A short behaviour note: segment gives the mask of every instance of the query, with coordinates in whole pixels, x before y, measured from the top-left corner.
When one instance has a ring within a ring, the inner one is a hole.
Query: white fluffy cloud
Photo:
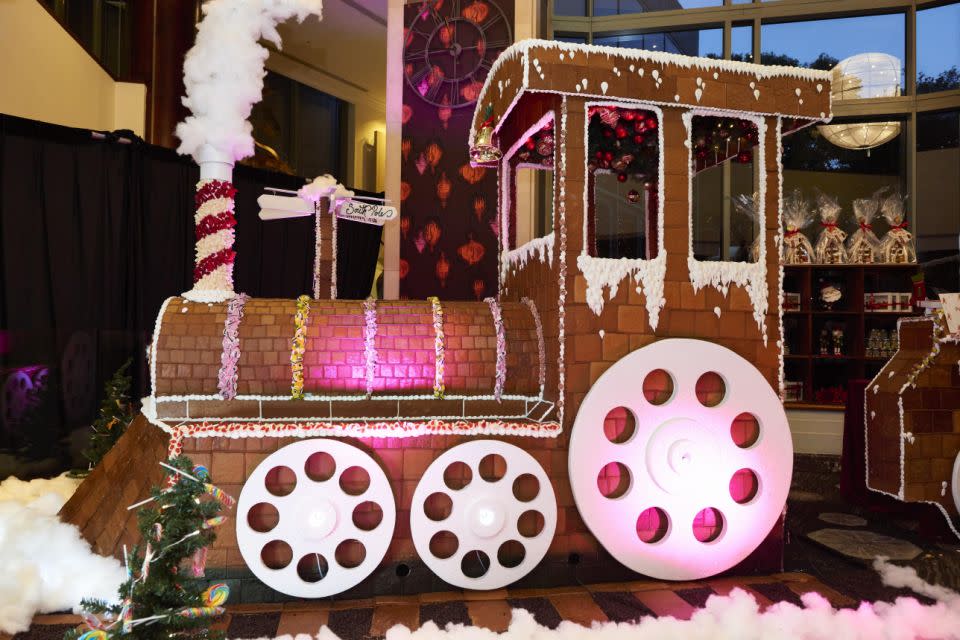
[[[276,25],[295,16],[300,22],[311,14],[322,15],[322,0],[210,0],[201,5],[204,16],[199,25],[195,43],[186,55],[184,65],[184,80],[186,95],[181,102],[193,113],[177,126],[176,134],[181,141],[178,152],[195,156],[205,143],[238,160],[254,154],[252,128],[248,120],[252,107],[262,99],[264,64],[270,52],[257,42],[262,38],[280,48],[281,42]]]
[[[78,482],[63,475],[53,479],[24,482],[12,477],[0,483],[0,632],[11,634],[27,630],[34,614],[65,610],[76,610],[82,598],[87,597],[115,600],[118,587],[125,578],[125,572],[117,560],[94,554],[75,526],[65,524],[58,519],[57,513],[76,488]]]

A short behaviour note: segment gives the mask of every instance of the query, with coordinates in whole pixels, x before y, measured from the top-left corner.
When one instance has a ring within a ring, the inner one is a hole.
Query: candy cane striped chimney
[[[204,145],[196,157],[200,168],[200,180],[197,185],[195,200],[196,206],[195,218],[196,246],[193,286],[183,297],[196,302],[220,302],[234,297],[233,274],[235,254],[233,247],[235,236],[234,196],[236,191],[231,181],[234,162],[233,157],[218,150],[209,145]]]

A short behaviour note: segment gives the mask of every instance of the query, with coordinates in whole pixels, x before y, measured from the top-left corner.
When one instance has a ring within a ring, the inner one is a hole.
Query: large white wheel
[[[792,475],[792,440],[783,406],[767,381],[751,363],[723,346],[693,339],[664,339],[631,353],[610,367],[594,384],[579,409],[571,434],[568,462],[573,495],[582,518],[601,543],[619,562],[639,573],[659,579],[684,580],[704,578],[729,569],[748,556],[766,537],[783,511]]]
[[[265,459],[248,477],[238,500],[236,529],[239,549],[250,570],[265,584],[282,593],[303,598],[319,598],[336,594],[355,586],[372,573],[384,556],[392,539],[396,516],[394,497],[386,475],[374,459],[356,447],[334,440],[312,439],[285,446]]]
[[[496,589],[512,583],[526,575],[542,560],[552,541],[556,527],[557,507],[553,488],[544,470],[532,456],[516,446],[493,440],[477,440],[461,444],[445,452],[428,467],[413,494],[410,517],[413,541],[420,557],[435,574],[448,583],[462,588],[480,590]]]

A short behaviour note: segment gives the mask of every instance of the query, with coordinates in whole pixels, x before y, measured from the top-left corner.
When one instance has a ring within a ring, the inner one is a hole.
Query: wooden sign
[[[343,219],[348,219],[370,224],[381,226],[386,222],[397,218],[397,209],[393,207],[377,204],[355,200],[348,200],[339,207],[337,213],[337,217]]]

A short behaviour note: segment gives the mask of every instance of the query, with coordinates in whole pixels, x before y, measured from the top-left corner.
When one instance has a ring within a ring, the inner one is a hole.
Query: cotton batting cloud
[[[78,611],[81,600],[86,597],[116,601],[118,588],[125,578],[125,571],[116,559],[94,554],[75,526],[61,522],[56,515],[80,482],[63,475],[56,478],[26,482],[11,478],[0,483],[0,613],[0,632],[11,634],[28,630],[34,614],[68,610]]]
[[[253,106],[261,100],[268,50],[257,42],[262,38],[281,48],[281,40],[275,26],[295,16],[300,21],[312,14],[322,16],[322,0],[210,0],[202,5],[204,16],[199,25],[195,43],[186,55],[184,65],[184,83],[187,95],[181,101],[193,113],[177,126],[176,133],[181,142],[177,152],[197,156],[202,146],[207,145],[238,160],[253,155],[254,147],[251,124],[247,122]]]
[[[317,177],[299,190],[297,194],[301,198],[315,203],[323,197],[328,197],[332,200],[337,200],[350,198],[354,196],[354,192],[348,189],[338,182],[334,177],[329,174]]]
[[[934,605],[923,605],[913,598],[902,597],[893,602],[861,603],[857,609],[836,609],[822,596],[812,592],[801,596],[803,607],[782,601],[763,610],[751,594],[736,588],[727,596],[711,596],[703,609],[697,610],[689,620],[680,620],[670,617],[647,617],[632,623],[595,623],[589,628],[567,621],[552,630],[537,624],[532,613],[515,608],[508,631],[500,633],[479,627],[449,624],[443,629],[429,621],[414,632],[400,624],[387,631],[385,640],[955,640],[960,639],[960,595],[948,589],[926,583],[910,567],[898,567],[878,558],[874,565],[886,585],[894,587],[907,587],[938,600]],[[305,634],[279,636],[278,640],[337,640],[337,636],[326,626],[315,636]]]

